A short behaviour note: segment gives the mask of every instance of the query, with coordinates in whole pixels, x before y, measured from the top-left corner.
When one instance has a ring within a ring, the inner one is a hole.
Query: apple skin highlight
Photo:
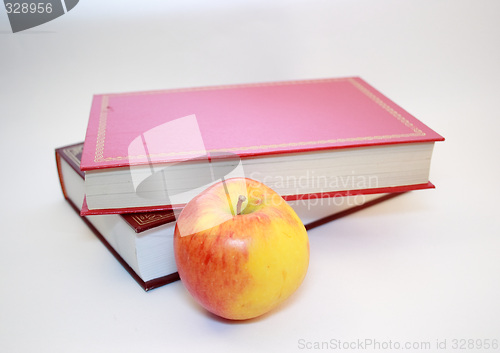
[[[247,178],[234,178],[213,185],[189,202],[178,217],[174,235],[174,252],[180,277],[188,291],[199,303],[209,311],[225,319],[242,320],[257,317],[271,310],[287,299],[301,284],[306,275],[309,262],[309,243],[306,229],[293,209],[275,192],[263,184]],[[245,195],[245,201],[238,206],[239,195]],[[241,207],[241,215],[234,211]]]

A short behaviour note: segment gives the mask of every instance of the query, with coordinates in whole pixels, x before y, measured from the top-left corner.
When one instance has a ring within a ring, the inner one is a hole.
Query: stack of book
[[[293,207],[308,229],[388,199],[407,191],[434,187],[428,179],[434,143],[443,138],[357,76],[344,78],[239,85],[128,93],[94,95],[85,142],[56,149],[56,160],[64,196],[98,237],[146,291],[178,279],[173,252],[173,236],[176,216],[185,204],[202,190],[216,182],[233,177],[246,177],[260,181],[275,190]]]

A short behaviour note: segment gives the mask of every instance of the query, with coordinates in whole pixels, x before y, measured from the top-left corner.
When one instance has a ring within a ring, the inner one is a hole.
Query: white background
[[[295,352],[316,341],[372,339],[380,343],[397,342],[444,342],[451,353],[453,339],[500,339],[500,216],[498,212],[499,187],[500,7],[500,1],[419,0],[243,1],[154,1],[82,0],[71,12],[53,21],[17,34],[11,33],[5,9],[0,8],[0,235],[0,352],[169,352],[174,351]],[[92,94],[196,86],[346,76],[359,75],[447,139],[435,147],[431,176],[438,189],[415,192],[310,231],[311,261],[307,278],[297,293],[283,306],[260,319],[238,323],[219,320],[199,309],[179,282],[145,293],[112,257],[63,199],[56,173],[54,148],[84,140]]]

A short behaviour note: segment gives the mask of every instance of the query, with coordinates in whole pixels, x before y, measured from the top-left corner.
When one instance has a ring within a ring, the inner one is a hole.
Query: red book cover
[[[231,152],[242,158],[251,156],[311,151],[315,150],[413,142],[440,141],[442,137],[358,77],[250,84],[129,93],[104,94],[94,96],[85,141],[81,167],[83,171],[124,166],[174,162],[196,157],[204,153]],[[141,145],[134,149],[134,142],[141,136],[147,140],[147,151]],[[178,120],[195,115],[197,126]],[[186,137],[192,135],[194,131],[201,134],[201,140]],[[147,136],[142,135],[162,126],[166,126]]]
[[[84,216],[81,216],[82,221],[86,224],[95,235],[142,288],[146,291],[156,288],[175,281],[179,280],[179,276],[176,271],[160,277],[144,281],[121,256],[106,239],[104,235]],[[83,147],[83,143],[79,143],[55,149],[55,154],[58,173],[60,183],[63,194],[66,200],[77,213],[80,213],[80,209],[75,203],[73,199],[69,196],[61,166],[61,159],[68,163],[71,168],[83,178],[84,176],[79,167]],[[155,228],[167,223],[175,222],[175,217],[172,211],[163,211],[159,212],[155,212],[119,215],[126,224],[137,233],[141,233],[149,229]]]
[[[379,169],[379,175],[387,178],[374,185],[352,185],[356,177],[366,178],[374,174],[365,169],[359,176],[343,169],[338,176],[331,173],[339,168],[330,164],[331,158],[324,164],[317,159],[315,166],[303,162],[297,157],[312,156],[311,161],[315,161],[317,153],[343,151],[361,153],[360,148],[387,146],[409,146],[430,145],[443,138],[359,77],[338,78],[280,82],[95,95],[93,100],[80,167],[86,174],[86,200],[81,211],[81,215],[143,212],[182,208],[191,196],[171,198],[171,190],[181,190],[177,194],[185,195],[196,188],[182,185],[175,189],[175,183],[197,183],[197,177],[204,174],[196,169],[186,172],[172,183],[163,181],[166,197],[160,200],[162,189],[158,171],[162,166],[184,163],[182,168],[193,161],[200,165],[235,158],[246,172],[247,163],[266,163],[275,165],[276,158],[282,158],[295,163],[278,171],[268,169],[262,179],[270,176],[274,185],[285,176],[299,178],[318,167],[321,171],[312,178],[321,179],[320,173],[330,174],[328,183],[335,184],[332,188],[310,185],[308,189],[296,184],[283,183],[283,190],[277,190],[287,201],[324,197],[333,197],[363,194],[401,192],[432,187],[424,168],[418,171],[418,177],[407,178],[415,173],[415,165],[399,171],[398,176],[377,167],[383,163],[397,165],[412,158],[400,157],[394,161],[366,159],[366,163]],[[127,180],[103,176],[109,171],[130,174]],[[349,177],[353,181],[350,186],[339,185]],[[430,155],[419,160],[430,166]],[[351,159],[339,161],[341,167],[351,163]],[[358,162],[352,169],[365,167]],[[253,170],[260,175],[260,165]],[[296,177],[293,172],[303,173]]]
[[[77,205],[81,200],[77,201],[78,197],[68,189],[64,174],[62,164],[63,159],[76,174],[83,179],[84,175],[79,168],[83,144],[84,143],[80,143],[56,149],[55,154],[58,173],[61,187],[64,197],[74,210],[79,213],[79,209]],[[179,279],[178,272],[173,272],[163,276],[144,281],[106,239],[105,235],[102,234],[86,216],[81,216],[81,218],[96,236],[137,282],[143,289],[147,291],[172,282]],[[141,233],[145,231],[171,222],[175,222],[175,215],[170,211],[159,211],[157,212],[151,212],[127,214],[115,215],[121,218],[132,229],[137,233]],[[314,217],[305,224],[306,229],[310,230],[327,223],[354,213],[400,195],[402,193],[392,193],[390,194],[382,195],[368,201],[339,210],[332,207],[331,214],[324,216]],[[99,217],[111,217],[103,215]],[[74,184],[70,189],[74,189]]]

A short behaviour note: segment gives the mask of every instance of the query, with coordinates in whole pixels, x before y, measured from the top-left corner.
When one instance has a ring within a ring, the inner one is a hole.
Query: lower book
[[[173,235],[175,227],[176,211],[160,211],[156,212],[102,215],[79,216],[137,282],[146,291],[168,284],[179,279],[173,252]],[[297,200],[288,202],[296,212],[308,230],[374,205],[397,196],[402,193],[362,195],[306,200]],[[80,170],[80,165],[83,143],[79,143],[56,149],[56,160],[59,177],[64,197],[79,215],[84,200],[84,174]]]

